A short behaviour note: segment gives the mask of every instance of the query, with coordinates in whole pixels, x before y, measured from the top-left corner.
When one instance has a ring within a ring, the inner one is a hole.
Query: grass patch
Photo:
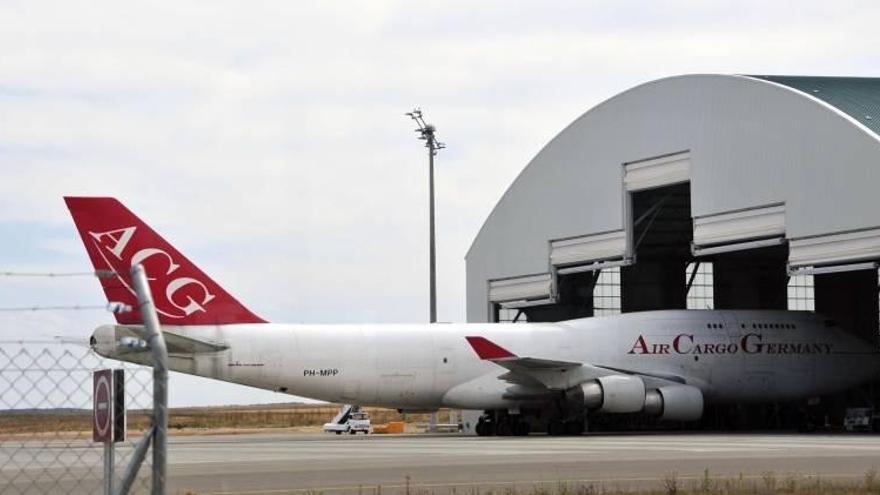
[[[873,469],[865,473],[862,480],[834,481],[811,475],[787,474],[781,477],[770,471],[754,475],[739,474],[733,477],[712,476],[707,469],[699,476],[684,478],[673,472],[654,482],[646,481],[636,486],[627,487],[587,481],[564,481],[540,483],[490,483],[465,486],[421,487],[407,476],[405,484],[380,486],[365,486],[358,490],[359,495],[403,494],[408,495],[437,495],[441,494],[464,495],[880,495],[880,481],[877,470]],[[309,491],[310,495],[320,495],[321,491]]]
[[[654,482],[647,480],[637,486],[625,487],[581,480],[533,483],[493,482],[470,484],[463,486],[421,486],[406,475],[403,483],[383,485],[364,485],[357,488],[356,495],[438,495],[442,494],[461,495],[880,495],[880,483],[876,469],[865,472],[863,480],[838,481],[824,480],[817,476],[788,474],[780,478],[776,473],[770,471],[754,475],[739,474],[733,477],[722,477],[712,476],[707,469],[699,476],[684,478],[673,472]],[[321,490],[306,490],[298,493],[304,495],[324,495]],[[198,495],[195,491],[186,495]]]

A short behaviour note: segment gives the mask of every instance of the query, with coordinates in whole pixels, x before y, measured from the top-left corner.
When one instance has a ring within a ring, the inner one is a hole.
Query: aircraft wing
[[[478,336],[469,336],[465,338],[480,358],[494,363],[510,371],[499,378],[512,383],[538,385],[555,390],[563,390],[592,379],[607,375],[624,374],[619,372],[605,369],[585,363],[544,359],[518,356],[485,338]]]
[[[546,387],[553,390],[563,390],[590,380],[609,375],[634,375],[642,377],[648,385],[658,386],[673,383],[688,383],[684,377],[667,374],[623,369],[585,363],[544,359],[518,356],[485,338],[478,336],[470,336],[465,338],[480,358],[494,363],[510,371],[498,377],[514,384]]]

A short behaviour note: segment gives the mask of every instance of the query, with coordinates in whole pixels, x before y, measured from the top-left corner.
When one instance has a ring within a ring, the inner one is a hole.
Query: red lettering
[[[647,343],[642,335],[640,335],[629,352],[627,354],[649,354]],[[640,352],[635,352],[638,350]]]
[[[681,346],[681,342],[682,338],[688,339],[690,343],[693,343],[694,339],[693,335],[685,334],[680,334],[674,338],[672,345],[675,352],[681,354],[685,354],[690,353],[693,349],[683,350]]]
[[[760,334],[749,333],[744,336],[741,341],[740,346],[743,351],[748,354],[761,353],[764,344],[761,343],[762,337]],[[757,340],[757,343],[752,344],[752,340]]]

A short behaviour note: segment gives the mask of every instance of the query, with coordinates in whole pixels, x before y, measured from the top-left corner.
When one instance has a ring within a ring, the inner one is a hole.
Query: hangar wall
[[[790,87],[756,77],[720,75],[695,75],[669,78],[647,83],[615,96],[584,114],[561,132],[527,165],[492,211],[467,254],[467,310],[469,322],[491,321],[494,313],[489,292],[505,285],[504,279],[532,276],[529,282],[538,294],[543,286],[554,292],[558,271],[550,257],[589,245],[594,252],[624,248],[623,259],[633,254],[632,208],[624,174],[635,165],[650,174],[657,162],[669,161],[661,173],[686,173],[690,189],[690,211],[695,225],[711,240],[712,222],[730,216],[738,218],[756,211],[750,225],[762,224],[771,234],[776,228],[793,249],[801,243],[806,248],[797,250],[805,264],[821,260],[822,246],[839,237],[861,237],[854,258],[874,256],[880,216],[880,201],[876,193],[880,184],[880,138],[863,123],[816,97]],[[590,234],[588,244],[577,239]]]

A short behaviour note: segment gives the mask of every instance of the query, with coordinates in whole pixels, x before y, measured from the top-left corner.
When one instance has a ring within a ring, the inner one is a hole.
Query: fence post
[[[135,264],[130,271],[138,299],[138,305],[148,336],[148,342],[152,355],[153,377],[153,419],[152,466],[152,495],[166,495],[167,447],[167,429],[168,419],[167,402],[168,398],[167,387],[168,372],[167,361],[167,351],[144,268],[139,264]]]
[[[113,441],[104,441],[104,495],[113,495],[113,484],[115,460],[114,449],[115,445]]]

